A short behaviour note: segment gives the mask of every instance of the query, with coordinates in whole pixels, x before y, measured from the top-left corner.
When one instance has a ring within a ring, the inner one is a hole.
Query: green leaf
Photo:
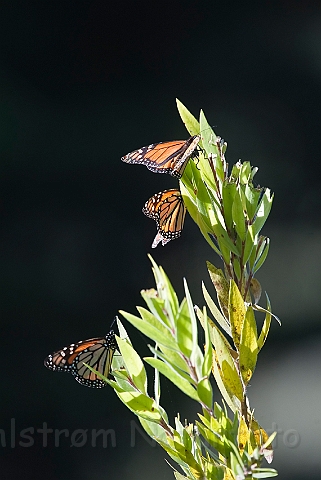
[[[168,324],[164,322],[148,310],[143,307],[137,306],[136,308],[141,316],[142,320],[149,324],[149,325],[153,326],[158,330],[165,336],[163,337],[168,337],[168,336],[172,337],[171,328]]]
[[[212,363],[212,348],[210,336],[210,330],[208,321],[205,321],[203,326],[205,334],[204,360],[202,367],[202,375],[205,377],[209,378],[211,373]],[[203,312],[203,318],[207,320],[207,315],[206,308],[204,305]]]
[[[166,274],[162,268],[157,265],[150,254],[148,254],[148,258],[149,258],[152,264],[152,268],[154,275],[158,294],[159,298],[163,299],[165,303],[165,308],[167,312],[172,318],[176,315],[179,305],[176,293],[171,284]]]
[[[239,281],[240,280],[242,273],[240,262],[239,258],[238,257],[234,257],[233,260],[232,265],[233,263],[233,269],[236,275],[236,277]]]
[[[250,305],[247,309],[242,329],[240,342],[239,349],[239,365],[243,380],[245,385],[247,385],[252,376],[256,365],[258,352],[258,346],[257,331],[256,322],[253,309]]]
[[[178,480],[186,480],[189,478],[187,477],[186,477],[178,472],[178,471],[175,470],[174,473],[175,479]]]
[[[189,310],[186,299],[184,299],[179,309],[176,319],[176,338],[178,346],[180,350],[185,356],[189,358],[193,349],[193,337],[191,320],[189,316]]]
[[[195,401],[199,402],[199,398],[197,393],[195,389],[191,385],[188,380],[187,380],[180,375],[172,368],[161,360],[151,357],[145,357],[144,360],[154,368],[156,368],[178,388],[184,393]]]
[[[148,435],[153,439],[158,442],[162,442],[166,443],[167,441],[167,437],[166,432],[162,426],[155,422],[144,419],[146,418],[139,417],[139,420],[142,426]],[[169,425],[168,428],[170,429]]]
[[[197,363],[198,349],[199,351],[198,343],[198,339],[197,322],[194,307],[185,277],[183,280],[186,300],[187,304],[189,317],[190,321],[191,343],[192,347],[190,358],[192,365],[196,367]]]
[[[137,389],[142,393],[147,394],[147,381],[146,372],[142,361],[137,353],[130,344],[126,341],[117,336],[116,337],[118,347],[124,361],[126,369],[132,380]]]
[[[165,303],[163,299],[159,298],[158,294],[156,290],[152,288],[147,290],[141,290],[140,294],[144,300],[151,314],[153,314],[158,321],[160,321],[163,325],[167,325],[169,328],[171,327],[169,319],[165,313]],[[142,308],[141,306],[136,308]]]
[[[129,339],[128,333],[127,332],[125,328],[120,320],[118,316],[116,316],[117,325],[119,333],[120,338],[125,339],[127,339],[128,342],[131,343]]]
[[[207,462],[206,467],[206,473],[205,478],[208,480],[223,480],[228,478],[229,477],[225,476],[226,471],[226,467],[221,465],[215,465],[211,462],[212,463]]]
[[[203,404],[207,406],[208,409],[212,410],[213,398],[213,391],[209,380],[207,377],[203,379],[197,384],[197,392],[200,400]]]
[[[198,121],[195,118],[181,102],[177,99],[176,98],[177,107],[181,118],[187,130],[191,136],[199,134],[200,129]]]
[[[180,182],[180,188],[184,203],[186,207],[188,212],[198,227],[206,232],[211,232],[212,229],[210,221],[208,217],[207,212],[206,202],[198,199],[197,200],[194,192],[194,188],[197,188],[192,186],[185,180]]]
[[[226,263],[229,263],[229,256],[231,251],[238,256],[240,255],[240,252],[232,241],[228,235],[224,222],[224,219],[220,211],[216,208],[214,212],[216,220],[216,224],[212,223],[212,228],[219,244],[225,246],[228,252],[225,259]]]
[[[277,435],[277,431],[274,432],[269,436],[267,440],[262,446],[262,450],[266,449],[270,446]]]
[[[174,448],[181,459],[182,460],[187,464],[194,478],[200,479],[204,479],[204,473],[201,466],[194,457],[192,452],[186,449],[185,445],[179,442],[174,440],[173,443],[169,438],[169,443],[172,443]]]
[[[115,379],[117,384],[120,388],[120,390],[129,391],[134,391],[136,390],[134,386],[132,385],[130,377],[128,373],[125,369],[125,367],[121,368],[123,369],[113,370],[112,374]],[[113,388],[115,388],[114,385]]]
[[[271,209],[273,200],[273,195],[271,195],[270,189],[266,188],[258,207],[253,224],[254,233],[257,234],[260,232],[265,222],[266,221]]]
[[[229,300],[229,319],[231,324],[231,328],[233,340],[235,345],[238,350],[239,348],[240,338],[243,324],[245,316],[246,310],[243,299],[239,290],[235,282],[232,279],[230,283]]]
[[[253,239],[251,229],[252,231],[252,227],[250,224],[247,229],[245,239],[243,251],[243,265],[244,265],[248,262],[251,255],[253,251],[254,247],[254,241]]]
[[[228,229],[228,230],[232,231],[233,226],[232,207],[233,205],[236,192],[236,183],[229,180],[227,180],[223,183],[222,188],[222,196],[224,212],[224,217],[226,225]]]
[[[267,308],[266,306],[267,311],[266,313],[264,322],[258,340],[258,350],[260,351],[262,348],[266,340],[269,330],[271,322],[272,315],[271,314],[271,306],[269,298],[267,294],[266,293],[267,303]]]
[[[200,229],[202,234],[211,247],[220,255],[220,252],[209,236],[208,232],[214,233],[211,225],[212,217],[208,214],[212,208],[212,205],[206,189],[200,177],[200,175],[194,162],[190,162],[185,169],[184,174],[180,182],[180,190],[187,210],[194,221]],[[185,174],[189,170],[194,173],[192,180]],[[193,177],[195,172],[195,178]]]
[[[205,360],[203,366],[204,374],[206,369],[208,370],[208,373],[204,375],[204,378],[198,383],[197,388],[198,394],[200,399],[207,408],[212,412],[213,404],[213,390],[209,378],[211,373],[212,365],[212,349],[211,344],[208,337],[206,341],[205,350],[206,348]],[[207,413],[206,411],[205,409],[205,413]],[[210,362],[209,364],[208,359]]]
[[[221,179],[223,175],[224,177],[222,162],[218,156],[219,152],[217,145],[218,138],[207,121],[203,111],[201,109],[200,114],[200,132],[202,140],[202,145],[206,153],[200,163],[202,176],[204,177],[205,182],[209,185],[215,190],[217,190],[217,187],[210,164],[214,159],[215,165],[215,169],[216,173]]]
[[[201,162],[201,171],[203,174],[205,182],[209,185],[216,191],[217,189],[217,185],[210,164],[213,164],[215,171],[216,176],[222,181],[224,180],[224,167],[217,144],[220,139],[216,135],[207,121],[203,111],[201,109],[200,114],[200,131],[202,139],[202,144],[206,154],[205,162]]]
[[[222,339],[221,334],[214,328],[212,331],[215,350],[217,358],[220,368],[221,377],[226,389],[236,396],[240,400],[242,400],[244,395],[243,388],[240,378],[233,359],[230,352],[225,343]]]
[[[160,397],[161,393],[160,380],[160,374],[158,370],[156,369],[154,369],[154,398],[158,406],[160,405]],[[157,353],[155,350],[154,357],[157,358]],[[157,347],[157,344],[156,345]]]
[[[168,365],[174,370],[181,376],[189,382],[195,384],[195,382],[191,380],[191,378],[189,368],[187,364],[181,359],[181,360],[184,364],[183,368],[182,368],[176,363],[172,361],[172,357],[170,354],[171,351],[169,349],[165,354],[163,351],[163,346],[161,351],[158,349],[156,349],[150,345],[149,344],[149,348],[154,355],[154,358],[159,358]]]
[[[235,229],[241,240],[243,241],[245,240],[246,230],[244,207],[240,190],[240,186],[236,190],[232,207],[232,217],[235,225]]]
[[[205,300],[211,312],[215,319],[221,327],[229,336],[233,336],[231,334],[231,329],[226,319],[219,310],[214,302],[210,296],[203,282],[202,283],[202,289],[204,297]]]
[[[228,318],[228,313],[229,291],[229,284],[224,275],[221,269],[217,268],[208,261],[206,262],[209,274],[216,291],[218,300],[221,310],[226,318]],[[227,325],[229,328],[228,324]]]
[[[252,470],[252,477],[255,478],[259,479],[264,478],[271,478],[277,476],[278,476],[278,472],[276,470],[268,468],[257,468]]]
[[[134,413],[138,416],[148,420],[156,422],[160,422],[162,418],[156,403],[153,399],[139,392],[131,391],[117,391],[116,389],[116,393],[122,402]]]
[[[221,368],[217,359],[217,356],[214,356],[213,365],[212,369],[215,380],[221,394],[224,400],[228,406],[231,410],[233,412],[239,411],[241,407],[241,403],[239,399],[226,387],[223,381],[222,376]]]
[[[208,443],[222,455],[226,454],[224,446],[224,444],[221,439],[219,434],[212,431],[201,423],[200,422],[196,421],[197,428],[198,428],[201,434]]]
[[[203,111],[202,109],[200,112],[200,123],[199,121],[200,128],[200,132],[202,136],[203,146],[207,153],[211,153],[218,154],[218,150],[216,146],[216,141],[217,137],[215,133],[212,129],[207,120]]]
[[[161,347],[162,354],[163,352],[164,359],[178,370],[186,373],[189,372],[189,368],[185,361],[183,359],[182,354],[178,352],[168,348],[163,345]],[[153,347],[149,346],[150,349],[153,349]]]
[[[235,354],[235,358],[237,357],[237,353],[233,350],[232,349],[228,341],[212,320],[207,316],[204,317],[204,313],[198,308],[200,307],[196,307],[195,309],[198,317],[204,329],[205,329],[205,324],[208,323],[210,338],[213,345],[214,345],[214,341],[212,329],[216,329],[219,334],[220,334],[222,339],[225,343],[226,347],[232,352],[232,355]]]
[[[251,179],[251,167],[250,162],[246,161],[241,164],[241,165],[239,178],[242,185],[246,185]]]
[[[253,274],[257,272],[261,267],[265,261],[267,257],[269,251],[270,239],[266,237],[265,236],[265,241],[263,245],[262,244],[263,248],[262,252],[255,262],[254,265],[253,270]]]
[[[138,317],[126,312],[120,310],[121,315],[125,318],[140,331],[148,337],[160,344],[172,349],[177,350],[177,345],[175,341],[172,337],[170,333],[166,334],[157,329],[156,327],[148,323],[144,320]]]
[[[258,203],[261,193],[262,189],[258,188],[254,188],[252,184],[246,184],[244,191],[245,195],[246,203],[246,207],[249,219],[251,221],[253,220],[256,210],[257,212],[257,207]]]
[[[203,111],[201,109],[200,114],[200,132],[202,136],[202,143],[207,155],[208,159],[208,165],[212,163],[216,178],[220,184],[224,181],[225,177],[225,170],[226,164],[222,152],[221,142],[221,138],[216,136],[214,132],[207,121]],[[215,191],[218,187],[217,184],[213,182],[214,179],[213,173],[210,173],[209,176],[212,180]]]

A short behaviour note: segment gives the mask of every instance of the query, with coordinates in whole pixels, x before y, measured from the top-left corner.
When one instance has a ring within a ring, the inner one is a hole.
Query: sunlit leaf
[[[147,394],[147,381],[146,372],[142,361],[137,353],[133,348],[127,341],[116,336],[117,344],[125,364],[126,369],[132,380],[134,384],[140,392]]]
[[[258,346],[257,331],[256,322],[253,309],[250,305],[247,309],[242,328],[240,340],[239,351],[239,366],[242,376],[245,385],[247,385],[254,371],[256,365],[258,352]]]
[[[158,359],[150,357],[145,357],[144,360],[153,367],[156,368],[166,377],[178,388],[181,390],[188,396],[194,400],[199,401],[198,395],[195,389],[191,386],[190,382],[177,373],[173,368],[166,364],[162,361]]]
[[[229,300],[229,318],[231,325],[232,336],[236,347],[238,350],[239,346],[241,333],[246,311],[244,301],[238,288],[235,282],[232,279],[230,283]]]
[[[180,101],[180,100],[176,99],[177,107],[182,120],[187,130],[191,136],[199,134],[200,129],[199,124],[199,123],[196,119]]]

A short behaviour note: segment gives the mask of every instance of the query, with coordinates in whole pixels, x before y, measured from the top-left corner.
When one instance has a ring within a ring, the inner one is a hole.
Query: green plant
[[[201,135],[199,162],[189,161],[180,182],[180,190],[186,207],[205,239],[222,261],[223,270],[207,262],[208,271],[217,296],[218,307],[206,288],[202,285],[206,305],[201,308],[194,306],[187,284],[184,278],[185,297],[179,302],[175,291],[163,269],[151,259],[157,289],[142,290],[141,294],[148,308],[137,307],[139,316],[121,311],[122,316],[156,344],[149,347],[154,356],[143,358],[155,371],[153,398],[148,394],[146,373],[143,362],[132,346],[122,325],[118,322],[122,338],[117,338],[121,357],[115,357],[114,379],[105,379],[123,402],[138,418],[145,431],[160,444],[172,459],[181,467],[183,474],[175,470],[175,479],[225,479],[266,478],[276,476],[276,470],[260,467],[264,458],[271,463],[273,434],[269,437],[255,419],[247,397],[247,386],[253,374],[259,354],[267,338],[272,316],[270,302],[266,295],[266,307],[259,306],[261,287],[255,275],[267,258],[270,240],[260,233],[271,209],[273,197],[268,188],[255,187],[252,180],[258,168],[252,168],[249,162],[238,162],[229,173],[225,155],[227,145],[210,127],[201,110],[199,123],[179,101],[178,110],[190,135]],[[183,424],[178,416],[175,420],[175,427],[169,424],[167,413],[161,405],[160,373],[166,377],[187,396],[199,403],[201,410],[194,424]],[[211,381],[214,377],[223,398],[222,406],[214,402]],[[265,313],[265,319],[259,335],[255,314],[257,310]],[[198,325],[204,329],[205,341],[204,350],[199,347]]]

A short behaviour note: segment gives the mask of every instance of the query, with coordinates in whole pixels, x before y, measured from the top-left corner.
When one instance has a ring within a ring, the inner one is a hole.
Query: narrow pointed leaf
[[[145,419],[139,416],[139,420],[142,426],[148,435],[153,439],[158,442],[162,442],[166,443],[167,438],[166,433],[163,427],[157,423]]]
[[[232,209],[236,192],[236,183],[228,180],[223,184],[222,191],[222,195],[224,212],[224,216],[227,227],[231,231],[233,227],[233,224]]]
[[[197,386],[197,391],[200,401],[205,405],[211,410],[212,409],[213,397],[213,392],[211,384],[208,378],[206,377],[199,382]]]
[[[147,381],[146,372],[142,361],[137,353],[130,344],[126,341],[117,336],[116,335],[117,344],[124,361],[126,369],[130,376],[134,384],[139,391],[147,395]]]
[[[269,250],[270,243],[270,239],[268,238],[265,239],[264,248],[261,254],[257,259],[254,264],[253,271],[253,273],[255,273],[261,268],[267,257]]]
[[[139,416],[148,420],[156,422],[160,422],[162,417],[157,406],[156,402],[151,398],[139,392],[135,392],[117,391],[116,392],[121,401],[134,413]]]
[[[188,305],[186,299],[184,299],[179,309],[176,319],[176,338],[178,346],[180,350],[185,356],[189,358],[193,349],[193,336],[191,319],[190,318]]]
[[[188,380],[187,380],[180,375],[173,369],[162,361],[158,359],[150,357],[145,357],[144,360],[153,367],[156,368],[166,377],[178,388],[191,398],[199,402],[199,398],[197,393],[195,389],[191,385]]]
[[[239,290],[235,282],[232,279],[230,284],[229,299],[229,319],[231,324],[231,328],[233,340],[235,345],[237,349],[239,349],[240,337],[245,316],[246,310],[243,299]]]
[[[269,330],[271,322],[272,317],[271,312],[271,306],[269,298],[266,293],[267,303],[267,311],[266,313],[264,322],[258,340],[258,350],[260,351],[262,348],[266,340]]]
[[[256,213],[254,223],[253,221],[253,226],[255,234],[258,234],[261,230],[265,222],[266,221],[271,209],[273,200],[273,196],[268,188],[266,188],[259,205],[258,209]]]
[[[244,243],[243,252],[243,264],[245,265],[249,260],[252,254],[254,247],[254,241],[252,235],[252,226],[248,224],[247,229]]]
[[[198,134],[200,130],[199,123],[196,119],[188,110],[183,104],[180,100],[176,99],[177,107],[181,118],[186,128],[190,135],[196,135]]]
[[[238,430],[238,445],[240,453],[242,454],[246,446],[246,445],[250,440],[250,432],[246,424],[245,420],[243,416],[240,416]],[[252,453],[253,450],[248,453]]]
[[[217,307],[215,303],[210,296],[204,284],[205,283],[202,283],[202,287],[204,298],[212,314],[217,322],[226,333],[230,336],[231,336],[231,331],[230,326],[225,318]]]
[[[185,277],[183,281],[184,283],[184,287],[187,304],[190,321],[191,340],[192,344],[192,350],[190,360],[191,358],[192,365],[196,366],[196,362],[195,355],[198,348],[197,324],[196,317],[194,307]]]
[[[250,222],[252,220],[257,210],[257,207],[261,192],[261,188],[255,188],[250,184],[246,184],[244,191],[245,195],[247,211]]]
[[[250,305],[247,309],[242,329],[239,348],[239,365],[243,380],[246,386],[253,374],[256,365],[258,352],[258,348],[257,331],[256,322],[253,309]]]
[[[228,314],[229,292],[229,284],[224,275],[221,269],[217,268],[208,261],[206,262],[209,274],[216,291],[220,307],[222,311],[226,318],[228,318]]]
[[[185,368],[184,369],[180,368],[177,364],[171,361],[171,356],[158,349],[156,349],[150,345],[149,344],[149,348],[154,355],[154,358],[158,358],[160,359],[171,368],[175,371],[176,371],[178,375],[183,377],[185,379],[190,383],[195,383],[191,381],[191,377],[186,364],[184,364]],[[169,349],[168,352],[172,352]]]
[[[212,361],[212,348],[210,334],[210,329],[209,325],[207,321],[205,321],[203,326],[205,334],[204,360],[202,368],[202,375],[205,377],[209,377],[211,373]],[[207,320],[206,306],[203,309],[203,318]]]
[[[177,349],[177,345],[170,333],[166,334],[166,335],[158,330],[155,326],[151,325],[142,319],[129,313],[125,312],[121,310],[120,312],[123,317],[127,320],[139,330],[148,337],[160,344],[164,345],[169,348],[176,350]]]
[[[233,359],[230,352],[225,343],[216,329],[213,329],[213,341],[214,339],[215,350],[221,371],[222,380],[227,390],[231,392],[240,400],[243,398],[243,387],[237,370]]]
[[[241,404],[240,400],[227,389],[223,381],[222,376],[221,368],[217,359],[217,355],[214,355],[212,370],[214,377],[220,392],[224,400],[232,412],[236,412],[241,408]]]
[[[232,215],[235,226],[235,229],[241,240],[244,241],[245,239],[246,232],[246,228],[244,210],[244,206],[242,200],[240,189],[240,188],[241,187],[237,188],[235,193],[234,200],[232,208]]]
[[[278,472],[276,470],[267,468],[258,468],[251,471],[253,472],[252,475],[253,479],[257,479],[270,478],[277,476],[278,476]]]

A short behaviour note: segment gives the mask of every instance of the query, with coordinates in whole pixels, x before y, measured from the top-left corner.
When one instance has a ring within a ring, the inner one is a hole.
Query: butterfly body
[[[142,210],[145,215],[155,220],[158,231],[151,248],[155,248],[161,241],[163,246],[171,240],[178,238],[181,234],[183,227],[186,212],[186,208],[183,201],[180,191],[176,189],[169,189],[154,195],[146,202]]]
[[[196,154],[196,148],[200,140],[200,135],[191,136],[188,140],[178,141],[162,142],[151,144],[129,153],[121,158],[124,163],[143,164],[150,170],[155,173],[167,173],[180,179],[182,175],[188,160]]]
[[[106,386],[106,383],[102,380],[83,363],[86,363],[103,375],[107,377],[110,372],[112,359],[117,346],[114,333],[112,330],[104,337],[98,337],[92,338],[72,344],[46,357],[44,365],[51,370],[56,371],[63,371],[71,373],[77,381],[83,385],[90,387],[99,388]]]

